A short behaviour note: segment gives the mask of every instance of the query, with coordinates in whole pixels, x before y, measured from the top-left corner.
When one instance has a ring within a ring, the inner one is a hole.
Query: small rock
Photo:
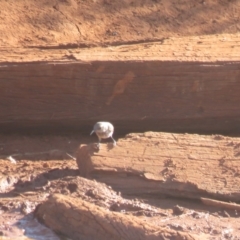
[[[184,208],[177,205],[173,207],[173,214],[175,215],[179,215],[183,214],[185,210],[184,209]]]
[[[50,167],[49,163],[45,163],[44,162],[43,167],[46,168]]]
[[[199,219],[203,217],[203,214],[201,214],[197,212],[194,211],[192,214],[192,217],[196,218],[194,219]]]
[[[32,210],[31,203],[27,201],[26,201],[22,204],[21,208],[21,212],[24,214],[30,214],[28,213],[32,212]]]
[[[226,229],[222,230],[222,236],[226,239],[232,239],[232,231],[234,230],[230,229]]]
[[[220,234],[220,231],[216,230],[218,229],[213,229],[212,232],[212,234],[216,235]]]
[[[172,229],[176,230],[180,230],[181,231],[185,229],[180,225],[176,224],[167,224],[167,226],[168,226]]]

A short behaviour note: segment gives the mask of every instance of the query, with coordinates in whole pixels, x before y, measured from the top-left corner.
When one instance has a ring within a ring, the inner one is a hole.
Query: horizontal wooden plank
[[[122,192],[125,194],[150,194],[159,195],[164,194],[176,197],[180,197],[198,199],[202,197],[223,200],[240,201],[240,193],[239,189],[240,179],[240,138],[232,138],[219,135],[208,136],[193,134],[178,134],[150,132],[139,134],[129,134],[124,138],[119,140],[116,147],[112,148],[111,143],[107,144],[102,144],[99,152],[97,152],[93,144],[80,146],[77,157],[80,174],[111,185],[114,189]]]
[[[4,128],[8,126],[13,127],[29,126],[33,128],[43,126],[68,127],[91,126],[95,121],[102,120],[112,121],[120,129],[126,129],[127,124],[132,131],[139,125],[138,129],[151,130],[194,131],[232,131],[239,132],[240,114],[239,104],[240,100],[240,62],[218,62],[216,66],[208,62],[176,62],[149,61],[145,62],[133,61],[94,61],[92,62],[80,62],[60,64],[53,63],[43,64],[23,64],[9,65],[0,67],[0,127]]]

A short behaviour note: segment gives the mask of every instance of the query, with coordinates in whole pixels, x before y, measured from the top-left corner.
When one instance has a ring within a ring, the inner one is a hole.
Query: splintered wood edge
[[[48,200],[38,206],[35,212],[35,216],[46,225],[55,231],[60,232],[74,239],[79,239],[80,236],[91,237],[98,239],[105,240],[107,236],[111,237],[107,239],[127,239],[131,240],[138,239],[144,239],[148,240],[158,239],[162,237],[166,237],[177,240],[195,240],[206,239],[196,235],[157,226],[153,224],[147,223],[135,216],[131,216],[116,212],[109,211],[103,208],[78,198],[75,198],[59,194],[54,194],[49,196]]]

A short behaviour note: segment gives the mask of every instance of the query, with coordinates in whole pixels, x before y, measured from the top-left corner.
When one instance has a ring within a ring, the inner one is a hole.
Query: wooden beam
[[[240,138],[234,138],[217,135],[208,136],[193,134],[176,134],[156,132],[147,132],[139,134],[129,134],[124,138],[118,140],[116,148],[110,144],[102,144],[100,150],[97,151],[94,144],[80,146],[77,155],[77,161],[80,173],[83,176],[96,179],[96,180],[111,185],[115,190],[130,195],[143,194],[160,195],[169,195],[175,197],[191,198],[192,199],[209,198],[227,201],[240,201],[240,194],[239,190],[240,180]]]
[[[141,131],[145,130],[166,131],[224,132],[229,131],[239,132],[240,118],[239,104],[240,100],[240,62],[218,62],[214,64],[210,62],[159,61],[155,60],[143,61],[100,61],[57,63],[52,62],[32,63],[0,64],[0,127],[2,131],[7,128],[28,127],[34,129],[39,127],[46,128],[69,128],[85,130],[91,127],[96,121],[105,120],[113,122],[119,132],[125,131]]]
[[[52,196],[45,202],[36,209],[35,214],[43,223],[55,231],[63,234],[69,237],[73,240],[83,239],[84,240],[90,239],[107,240],[105,239],[117,240],[124,239],[133,240],[137,239],[142,240],[168,239],[177,240],[189,240],[206,239],[199,236],[192,235],[190,234],[161,227],[150,224],[142,220],[137,217],[125,215],[120,213],[109,211],[90,203],[77,198],[74,198],[58,194]]]

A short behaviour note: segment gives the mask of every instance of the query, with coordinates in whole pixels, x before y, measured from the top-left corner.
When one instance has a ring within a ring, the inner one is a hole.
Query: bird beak
[[[91,136],[94,132],[94,129],[90,134]]]

